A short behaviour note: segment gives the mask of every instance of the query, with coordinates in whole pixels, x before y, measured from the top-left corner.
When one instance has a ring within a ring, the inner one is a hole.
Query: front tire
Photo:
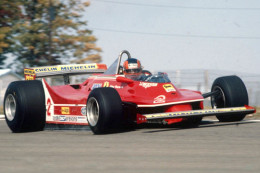
[[[87,117],[89,125],[94,134],[102,134],[107,133],[119,127],[122,121],[123,115],[122,101],[117,91],[113,88],[106,87],[108,88],[97,88],[92,91],[89,96],[87,102]]]
[[[196,128],[200,126],[198,125],[200,125],[203,118],[204,117],[191,117],[189,118],[188,118],[182,122],[182,127],[185,128]],[[202,108],[201,109],[200,104],[198,101],[196,104],[195,102],[192,106],[192,110],[201,110]]]
[[[6,91],[4,99],[4,111],[5,117],[7,124],[12,131],[13,132],[23,132],[40,131],[44,129],[45,123],[45,97],[43,87],[41,81],[32,80],[34,81],[17,81],[10,83]]]
[[[248,105],[248,94],[245,86],[243,82],[239,77],[235,76],[224,76],[226,77],[221,77],[216,79],[213,84],[212,87],[211,91],[214,92],[214,91],[218,91],[217,95],[211,97],[211,104],[213,108],[221,108],[234,107],[238,107]],[[247,114],[236,114],[238,115],[222,116],[217,116],[217,119],[222,122],[226,122],[239,121],[243,120],[246,115]]]

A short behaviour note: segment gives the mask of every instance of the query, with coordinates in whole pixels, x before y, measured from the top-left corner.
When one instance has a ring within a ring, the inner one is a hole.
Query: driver
[[[137,77],[141,75],[142,73],[142,69],[140,61],[134,58],[130,58],[126,60],[123,65],[124,70],[123,71],[124,75],[130,77]]]

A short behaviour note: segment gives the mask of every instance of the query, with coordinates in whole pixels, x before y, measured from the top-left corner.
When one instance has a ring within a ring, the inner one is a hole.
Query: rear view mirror
[[[125,77],[119,76],[116,78],[117,83],[118,82],[120,82],[129,84],[135,82],[133,80]]]

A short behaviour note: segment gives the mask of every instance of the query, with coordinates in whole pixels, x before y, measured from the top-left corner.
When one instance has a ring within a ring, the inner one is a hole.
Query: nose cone
[[[127,93],[125,98],[124,96],[124,101],[129,102],[135,103],[139,106],[137,107],[144,107],[163,106],[175,104],[179,104],[198,101],[202,101],[204,100],[200,93],[194,91],[182,89],[177,89],[173,84],[169,83],[162,83],[140,82],[135,82],[132,86],[127,89]]]
[[[129,90],[129,93],[133,94],[133,96],[138,104],[151,104],[166,103],[166,102],[174,100],[177,96],[178,95],[176,90],[174,86],[172,84],[166,83],[157,83],[145,82],[141,82],[137,85],[135,85],[135,87],[131,90]]]

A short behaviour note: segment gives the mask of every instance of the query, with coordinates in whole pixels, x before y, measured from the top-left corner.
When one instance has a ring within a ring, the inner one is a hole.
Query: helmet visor
[[[141,72],[141,69],[126,69],[125,72],[130,74],[139,73]]]

